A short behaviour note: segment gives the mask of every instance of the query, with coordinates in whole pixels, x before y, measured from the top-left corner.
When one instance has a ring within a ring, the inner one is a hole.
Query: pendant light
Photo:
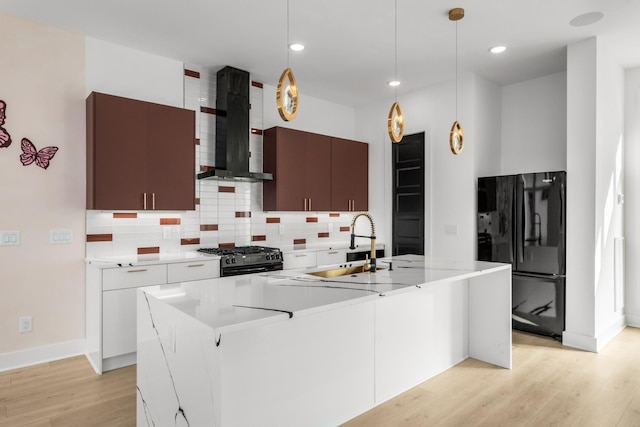
[[[298,110],[298,91],[295,77],[292,70],[289,66],[289,52],[290,48],[289,27],[289,0],[287,0],[286,18],[287,20],[287,67],[280,76],[277,87],[276,96],[277,107],[279,114],[284,121],[291,121],[296,117]]]
[[[464,138],[462,126],[458,120],[458,21],[464,17],[464,8],[454,8],[449,11],[449,21],[455,21],[456,25],[456,31],[455,68],[455,113],[456,119],[451,128],[449,138],[450,149],[454,155],[458,155],[462,151],[464,144]]]
[[[394,97],[395,102],[393,103],[389,112],[387,123],[388,133],[393,143],[398,143],[402,140],[404,131],[404,118],[399,104],[397,101],[397,87],[399,83],[397,76],[397,0],[395,0],[394,7],[394,42],[395,68],[394,81],[390,82],[389,84],[394,87]]]

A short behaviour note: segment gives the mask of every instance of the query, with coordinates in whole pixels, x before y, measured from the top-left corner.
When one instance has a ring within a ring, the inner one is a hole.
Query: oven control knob
[[[236,263],[236,259],[234,258],[233,257],[231,262],[233,263]]]
[[[225,260],[226,264],[228,264],[232,261],[228,258]]]
[[[271,260],[272,258],[272,256],[268,254],[266,256],[266,260]]]

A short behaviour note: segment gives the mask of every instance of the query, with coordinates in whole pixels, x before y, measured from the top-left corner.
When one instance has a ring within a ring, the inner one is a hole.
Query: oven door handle
[[[229,276],[246,274],[257,273],[268,272],[277,270],[281,270],[283,268],[273,268],[273,266],[261,266],[257,267],[250,267],[248,268],[244,267],[236,269],[224,269],[222,272],[222,276],[225,277]]]

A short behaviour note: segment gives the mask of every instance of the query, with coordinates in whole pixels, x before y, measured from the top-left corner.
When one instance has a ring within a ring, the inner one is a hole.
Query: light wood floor
[[[598,354],[569,349],[552,340],[518,332],[513,333],[513,370],[507,370],[470,359],[343,425],[343,427],[380,426],[640,426],[640,329],[627,328]],[[127,367],[97,376],[83,356],[0,373],[0,427],[11,426],[52,427],[135,426],[135,367]]]

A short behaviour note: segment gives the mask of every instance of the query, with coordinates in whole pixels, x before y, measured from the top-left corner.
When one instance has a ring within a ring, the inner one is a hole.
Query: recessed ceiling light
[[[503,52],[507,49],[506,46],[501,45],[499,46],[495,46],[490,48],[489,51],[494,54],[498,54]]]
[[[589,12],[584,14],[577,16],[570,21],[570,25],[576,27],[585,26],[590,25],[599,21],[604,17],[604,14],[600,12]]]
[[[394,80],[388,82],[388,85],[392,87],[395,87],[400,85],[400,81]]]
[[[290,49],[294,51],[300,51],[304,50],[305,46],[303,44],[299,43],[293,43],[291,44],[290,45]]]

